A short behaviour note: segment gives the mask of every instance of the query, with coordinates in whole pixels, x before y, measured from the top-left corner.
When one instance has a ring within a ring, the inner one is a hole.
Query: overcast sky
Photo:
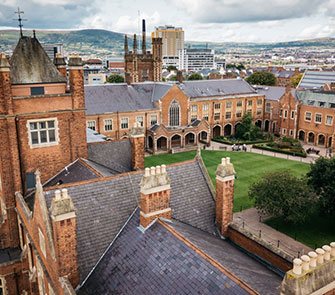
[[[110,30],[125,33],[133,33],[138,31],[138,10],[141,18],[146,18],[148,31],[153,30],[155,26],[167,24],[184,27],[186,40],[203,41],[272,42],[335,36],[335,0],[140,0],[26,0],[0,0],[0,27],[12,27],[17,25],[14,12],[18,6],[25,12],[24,17],[29,20],[23,24],[26,28],[45,29],[64,29],[97,28]]]

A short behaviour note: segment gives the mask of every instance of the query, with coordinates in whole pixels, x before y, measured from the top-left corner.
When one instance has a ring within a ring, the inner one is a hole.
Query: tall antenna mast
[[[17,10],[15,13],[16,14],[18,14],[18,19],[14,19],[14,20],[18,20],[19,24],[20,32],[20,36],[23,37],[23,34],[22,29],[23,25],[22,23],[23,21],[27,21],[27,19],[23,19],[21,18],[21,14],[24,14],[24,11],[20,11],[20,10],[19,6]]]

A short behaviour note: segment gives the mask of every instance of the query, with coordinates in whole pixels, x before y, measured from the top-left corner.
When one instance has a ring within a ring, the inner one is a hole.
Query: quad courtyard
[[[223,157],[230,157],[236,172],[234,199],[234,212],[239,212],[253,207],[253,201],[249,199],[248,194],[249,187],[266,173],[284,169],[289,170],[296,176],[302,176],[308,172],[310,168],[309,164],[303,162],[247,152],[216,151],[206,150],[202,150],[201,155],[213,184],[215,187],[215,173],[218,165]],[[335,234],[334,230],[335,225],[335,221],[323,216],[315,216],[312,220],[308,220],[303,224],[296,225],[292,224],[287,224],[280,219],[271,219],[263,220],[266,224],[308,246],[314,248],[315,246],[329,243],[335,239]],[[150,156],[145,158],[145,166],[147,167],[165,164],[171,164],[194,159],[196,155],[196,151],[190,151],[173,154],[165,154]]]

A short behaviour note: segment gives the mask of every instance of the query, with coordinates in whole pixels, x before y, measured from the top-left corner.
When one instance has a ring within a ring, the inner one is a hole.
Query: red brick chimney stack
[[[76,215],[74,206],[71,198],[66,188],[61,191],[59,190],[55,191],[55,195],[52,201],[50,209],[51,218],[52,222],[53,236],[55,243],[56,258],[58,263],[58,272],[60,277],[67,275],[72,285],[75,286],[79,283],[79,277],[77,255],[77,247],[76,224]]]
[[[58,70],[61,74],[62,76],[67,77],[66,65],[65,58],[59,53],[57,53],[55,59],[54,58],[54,63]]]
[[[130,138],[132,149],[132,166],[133,170],[137,170],[144,169],[144,149],[145,149],[144,145],[145,137],[144,132],[144,128],[140,126],[140,125],[137,121],[132,129],[131,128],[130,134]]]
[[[234,187],[235,171],[232,163],[230,163],[230,158],[226,158],[222,158],[222,162],[218,166],[216,173],[216,223],[220,231],[223,236],[227,236],[227,232],[229,224],[233,221],[233,209]]]
[[[8,60],[5,54],[1,52],[0,57],[0,114],[12,114],[13,112],[13,108],[12,104],[13,104],[11,92],[11,88],[10,69],[10,65]]]
[[[81,57],[78,55],[71,55],[69,58],[68,67],[69,65],[69,80],[70,90],[72,94],[73,98],[74,108],[77,109],[84,109],[85,107],[84,96],[84,86],[83,67],[83,63]]]
[[[157,218],[162,217],[170,219],[172,214],[170,206],[170,179],[166,171],[166,166],[162,165],[145,169],[145,173],[141,181],[140,211],[140,226],[145,229]]]

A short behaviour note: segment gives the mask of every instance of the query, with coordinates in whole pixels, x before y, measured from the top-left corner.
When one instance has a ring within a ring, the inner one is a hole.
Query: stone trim
[[[171,189],[170,184],[166,184],[166,185],[150,188],[149,189],[141,188],[140,192],[146,195],[159,192],[167,190],[170,190]]]
[[[70,212],[68,213],[67,213],[55,216],[51,215],[52,220],[56,222],[69,219],[74,218],[76,217],[76,213],[74,212]]]
[[[157,215],[167,213],[171,211],[171,208],[167,208],[165,209],[164,209],[156,211],[149,213],[145,213],[142,211],[140,212],[140,216],[141,215],[145,218],[149,218]]]
[[[235,179],[235,176],[234,175],[230,175],[225,177],[222,177],[218,175],[217,174],[216,179],[217,181],[226,182],[226,181],[230,181]]]

